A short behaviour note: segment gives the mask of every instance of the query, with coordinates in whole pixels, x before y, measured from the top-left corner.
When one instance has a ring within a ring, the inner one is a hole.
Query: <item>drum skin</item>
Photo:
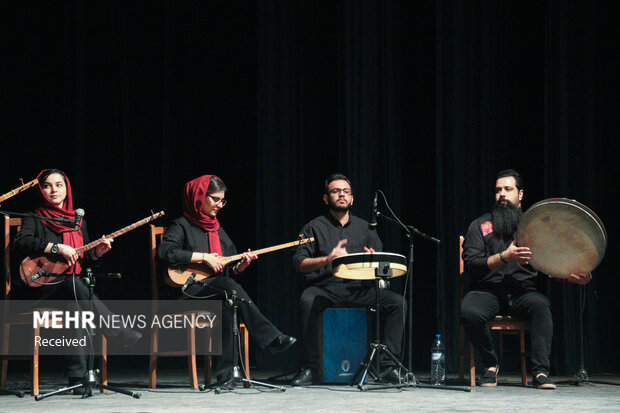
[[[335,258],[332,262],[333,271],[335,276],[340,278],[358,280],[370,280],[383,277],[376,277],[376,271],[379,267],[380,263],[389,263],[393,275],[386,278],[391,278],[401,276],[407,272],[406,260],[405,256],[399,254],[379,252],[373,253],[354,253]]]
[[[559,278],[568,278],[571,273],[580,272],[588,273],[595,269],[603,259],[607,245],[607,234],[603,223],[595,213],[584,205],[574,200],[562,198],[551,198],[539,202],[531,206],[523,216],[519,224],[517,234],[517,245],[530,248],[532,255],[530,263],[535,269],[552,277]]]

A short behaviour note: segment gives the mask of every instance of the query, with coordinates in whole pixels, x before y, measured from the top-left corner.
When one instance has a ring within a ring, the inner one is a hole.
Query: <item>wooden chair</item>
[[[31,359],[31,394],[34,396],[39,395],[39,347],[33,344],[33,355],[21,356],[11,356],[7,355],[10,337],[10,327],[19,325],[26,326],[32,325],[32,312],[24,313],[7,315],[8,318],[3,325],[3,341],[2,346],[3,350],[0,354],[1,365],[0,370],[0,387],[5,387],[6,385],[8,370],[8,361],[12,359]],[[3,250],[4,269],[3,296],[3,303],[7,305],[11,297],[12,284],[11,263],[11,257],[10,250],[12,233],[21,230],[22,218],[11,218],[5,215],[2,220],[3,224],[3,238],[2,242]],[[108,385],[107,358],[107,341],[104,335],[100,334],[102,354],[100,357],[100,364],[102,384]],[[40,329],[36,328],[33,332],[33,337],[40,334]],[[101,389],[102,394],[108,391]]]
[[[159,332],[157,328],[151,329],[151,343],[149,373],[149,388],[155,388],[157,380],[157,359],[160,357],[187,357],[189,370],[190,385],[193,390],[198,388],[196,357],[196,344],[195,327],[190,327],[187,331],[187,349],[183,351],[165,352],[159,351],[158,346],[158,338]],[[167,227],[157,226],[150,224],[149,229],[149,246],[151,269],[151,287],[152,299],[155,304],[159,297],[159,281],[161,274],[159,271],[156,255],[157,247],[162,240]],[[250,377],[249,366],[249,336],[246,326],[240,322],[239,330],[244,364],[248,379]],[[205,356],[205,374],[204,379],[207,386],[211,381],[211,375],[212,360],[211,356]]]
[[[500,366],[503,362],[503,354],[504,350],[503,339],[503,335],[518,335],[520,343],[521,374],[522,378],[522,385],[527,387],[526,351],[525,353],[525,332],[530,330],[530,322],[509,316],[503,316],[499,315],[487,323],[491,331],[497,331],[499,334],[499,340]],[[459,378],[462,382],[464,378],[464,360],[467,356],[465,348],[466,343],[464,329],[462,323],[460,323],[459,358]],[[463,279],[464,275],[464,262],[462,258],[464,237],[460,235],[459,240],[459,298],[461,303],[464,295]],[[473,345],[469,341],[470,379],[470,386],[474,387],[476,385],[475,352]]]

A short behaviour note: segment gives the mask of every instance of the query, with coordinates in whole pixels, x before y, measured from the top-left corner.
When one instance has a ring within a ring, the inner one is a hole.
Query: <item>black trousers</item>
[[[282,333],[264,316],[246,292],[243,287],[231,278],[226,276],[209,277],[202,282],[207,285],[193,284],[186,290],[190,295],[203,296],[215,293],[215,298],[225,297],[224,290],[229,297],[234,289],[238,296],[242,300],[238,300],[238,317],[243,320],[249,332],[251,338],[260,349],[264,349]],[[215,371],[218,376],[222,376],[228,373],[233,365],[233,310],[223,301],[222,306],[222,356],[215,359]]]
[[[549,374],[550,367],[549,360],[553,331],[552,313],[550,303],[546,296],[538,292],[528,292],[512,298],[511,302],[503,295],[485,291],[470,291],[463,299],[461,306],[461,318],[466,332],[473,345],[482,358],[482,363],[485,368],[497,365],[498,359],[494,350],[490,332],[485,324],[506,309],[509,315],[530,320],[531,326],[531,371],[534,376],[540,373]]]
[[[308,287],[304,290],[301,297],[300,307],[302,327],[304,336],[303,348],[304,354],[304,367],[312,369],[316,373],[320,372],[319,333],[319,318],[324,310],[338,304],[356,304],[369,307],[376,305],[375,287],[371,285],[367,286],[356,283],[333,283],[325,285]],[[402,346],[403,329],[406,310],[406,304],[401,295],[389,290],[379,289],[379,301],[381,317],[381,324],[384,330],[383,342],[394,355],[399,359]],[[384,366],[389,367],[393,365],[392,361],[385,360]]]
[[[41,286],[37,288],[29,288],[22,293],[22,298],[36,300],[71,300],[75,299],[83,301],[88,301],[90,297],[90,293],[88,287],[84,284],[82,280],[72,277],[61,277],[51,282],[59,282],[58,284]],[[65,356],[66,361],[65,366],[65,372],[68,377],[83,377],[87,369],[86,353],[81,347],[75,354]],[[113,314],[108,308],[94,293],[92,304],[93,310],[96,314],[108,317]],[[104,328],[103,333],[109,338],[113,338],[119,335],[122,329],[120,328]],[[84,334],[84,330],[75,330],[76,338],[81,338]]]

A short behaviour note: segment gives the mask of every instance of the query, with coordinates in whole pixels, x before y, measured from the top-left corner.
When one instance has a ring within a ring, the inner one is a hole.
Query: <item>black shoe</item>
[[[138,342],[142,338],[142,334],[134,330],[127,328],[123,328],[116,338],[119,344],[124,348],[128,348],[132,346]]]
[[[496,370],[492,371],[488,369],[482,374],[479,380],[479,385],[482,387],[496,387],[497,385],[497,376],[499,372],[499,366],[496,366]]]
[[[397,367],[395,368],[390,368],[389,371],[381,378],[385,381],[394,384],[403,384],[407,382],[407,375],[404,371]]]
[[[313,384],[315,379],[315,375],[312,370],[313,369],[308,368],[304,368],[301,372],[296,375],[291,381],[291,385],[296,386],[305,386]]]
[[[82,382],[82,378],[80,377],[68,377],[68,386],[73,386]],[[75,395],[84,395],[85,391],[85,387],[83,386],[79,387],[72,390],[72,394]]]
[[[547,389],[551,390],[556,389],[556,385],[555,384],[547,375],[542,374],[537,377],[535,376],[533,379],[533,386],[538,388],[539,389]]]
[[[269,344],[266,348],[272,353],[278,353],[283,352],[290,348],[297,340],[294,337],[285,335],[280,335]]]

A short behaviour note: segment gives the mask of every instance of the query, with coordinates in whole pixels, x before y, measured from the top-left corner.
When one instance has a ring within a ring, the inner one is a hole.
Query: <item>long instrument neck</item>
[[[161,213],[158,213],[157,215],[146,218],[125,227],[111,234],[106,236],[107,239],[116,238],[121,235],[145,224],[159,217]],[[99,239],[76,249],[77,254],[81,254],[86,252],[93,248],[95,248],[103,242],[103,239]]]
[[[291,247],[298,245],[302,243],[308,242],[308,240],[300,240],[287,243],[252,251],[255,255],[259,255],[270,252]],[[228,257],[223,257],[222,260],[224,265],[229,263],[243,258],[243,254],[238,254]]]
[[[10,198],[19,193],[28,189],[37,184],[38,184],[38,179],[35,179],[23,185],[10,191],[0,196],[0,202],[2,202]]]

